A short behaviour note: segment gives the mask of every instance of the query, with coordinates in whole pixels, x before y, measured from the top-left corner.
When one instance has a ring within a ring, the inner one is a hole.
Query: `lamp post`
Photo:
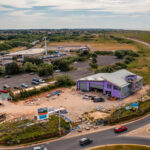
[[[58,126],[59,132],[60,137],[61,135],[61,127],[60,122],[61,124],[60,115],[60,111],[61,105],[59,108],[59,128]]]

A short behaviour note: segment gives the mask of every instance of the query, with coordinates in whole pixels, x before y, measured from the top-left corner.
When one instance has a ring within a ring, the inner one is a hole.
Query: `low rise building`
[[[83,78],[77,81],[77,88],[78,90],[89,91],[95,90],[103,92],[103,94],[106,94],[110,96],[111,97],[113,97],[121,99],[125,98],[140,90],[141,89],[143,84],[142,85],[143,78],[139,76],[124,69],[111,73],[100,73],[90,76]]]

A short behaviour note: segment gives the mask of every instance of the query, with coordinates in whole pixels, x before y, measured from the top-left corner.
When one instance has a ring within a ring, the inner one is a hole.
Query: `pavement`
[[[135,136],[126,136],[124,135],[128,132],[134,131],[134,130],[146,125],[148,125],[150,122],[150,115],[147,116],[139,120],[129,123],[125,124],[128,128],[128,130],[129,131],[118,134],[114,133],[113,128],[110,128],[103,131],[99,131],[77,136],[66,138],[68,137],[61,138],[57,140],[47,142],[47,143],[37,145],[39,146],[43,145],[49,149],[47,150],[81,150],[87,148],[92,148],[92,147],[104,145],[109,144],[135,144],[146,145],[150,146],[150,138],[139,137]],[[93,143],[84,147],[81,147],[78,142],[82,137],[88,137],[93,140]],[[33,148],[33,146],[29,146],[29,147],[19,148],[15,148],[13,149],[22,150],[32,150]]]

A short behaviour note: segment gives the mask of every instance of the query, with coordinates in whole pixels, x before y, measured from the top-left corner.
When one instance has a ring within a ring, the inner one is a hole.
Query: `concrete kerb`
[[[107,146],[109,147],[110,146],[125,145],[134,146],[143,146],[149,148],[150,148],[150,146],[145,145],[133,144],[106,144],[108,145],[96,146],[91,148],[85,149],[87,150],[91,150],[97,148],[101,148]]]
[[[4,150],[5,147],[7,149],[5,150],[9,149],[7,150],[11,149],[22,148],[33,146],[36,146],[40,144],[42,145],[43,144],[49,143],[62,140],[63,139],[67,139],[80,136],[89,134],[97,132],[104,131],[108,129],[112,129],[117,126],[120,125],[126,125],[137,121],[145,118],[149,116],[150,116],[150,114],[147,115],[142,118],[140,118],[138,119],[127,123],[115,125],[107,127],[103,129],[99,129],[92,131],[91,131],[84,133],[76,134],[78,135],[69,136],[69,134],[65,136],[61,137],[58,139],[51,140],[53,139],[49,140],[45,140],[40,142],[39,140],[39,143],[24,144],[17,146],[11,147],[10,149],[10,146],[6,146],[0,147],[0,150]],[[132,144],[130,145],[135,145],[133,144]],[[124,145],[123,143],[122,145]],[[128,143],[127,145],[129,145]]]

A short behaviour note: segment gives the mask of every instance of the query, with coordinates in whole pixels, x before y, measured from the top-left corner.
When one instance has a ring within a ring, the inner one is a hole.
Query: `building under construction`
[[[77,89],[84,91],[90,91],[95,90],[103,92],[103,94],[106,94],[110,96],[111,97],[113,97],[121,99],[125,98],[135,93],[142,88],[143,83],[142,85],[143,78],[139,76],[124,69],[111,73],[100,73],[90,76],[83,78],[77,81]]]

